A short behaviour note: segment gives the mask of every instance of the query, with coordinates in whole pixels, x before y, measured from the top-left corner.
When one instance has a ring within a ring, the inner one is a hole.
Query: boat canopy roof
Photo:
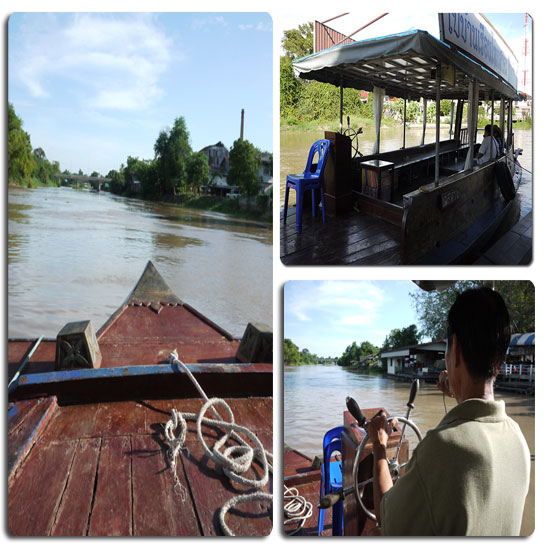
[[[469,80],[475,79],[479,84],[479,99],[491,100],[491,91],[494,91],[494,99],[518,97],[517,91],[494,73],[425,31],[414,30],[381,38],[369,39],[326,49],[295,61],[293,65],[296,76],[309,80],[314,80],[348,88],[371,91],[376,87],[385,89],[386,95],[417,100],[421,98],[435,99],[437,87],[435,70],[439,67],[443,69],[454,68],[454,84],[442,78],[440,89],[442,99],[468,99]]]

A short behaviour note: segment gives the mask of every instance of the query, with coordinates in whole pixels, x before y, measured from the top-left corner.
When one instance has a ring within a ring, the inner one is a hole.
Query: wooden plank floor
[[[530,265],[532,258],[533,220],[532,211],[526,215],[485,252],[475,263],[477,265]]]
[[[396,265],[400,263],[400,228],[385,221],[362,213],[352,212],[338,216],[327,216],[324,225],[319,212],[314,218],[308,211],[303,214],[302,231],[299,235],[296,230],[296,217],[294,210],[288,213],[286,226],[281,219],[280,257],[284,265]]]
[[[184,493],[177,491],[167,455],[163,429],[173,407],[182,412],[198,413],[203,402],[199,398],[155,401],[99,403],[58,407],[42,435],[10,478],[8,484],[8,527],[11,535],[132,535],[155,536],[216,535],[223,534],[218,519],[219,508],[231,497],[256,490],[232,484],[206,456],[198,440],[195,422],[189,422],[185,450],[178,459],[177,471]],[[272,398],[226,399],[237,421],[255,432],[268,451],[272,452]],[[226,522],[235,534],[265,536],[272,530],[271,506],[268,502],[249,502],[227,513]],[[220,436],[219,430],[203,426],[203,435],[209,449]],[[262,468],[256,464],[246,475],[259,480],[263,474]],[[263,490],[273,492],[272,480]]]
[[[319,512],[317,505],[319,500],[320,488],[320,470],[313,470],[311,460],[303,455],[291,449],[285,449],[284,456],[284,476],[285,486],[295,488],[300,496],[304,498],[313,505],[312,516],[306,520],[304,526],[293,536],[318,536]],[[332,508],[325,511],[324,526],[321,536],[332,536]],[[291,533],[298,525],[294,523],[290,523],[285,528],[285,534]]]

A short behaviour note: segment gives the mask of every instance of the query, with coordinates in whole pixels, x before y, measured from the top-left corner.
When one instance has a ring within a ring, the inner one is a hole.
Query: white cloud
[[[329,326],[371,326],[380,316],[383,305],[387,299],[382,289],[369,281],[321,281],[307,282],[295,281],[290,285],[285,286],[285,320],[290,321],[295,320],[299,322],[323,322]]]
[[[170,39],[160,31],[153,16],[143,14],[131,15],[109,14],[79,14],[64,16],[53,14],[28,14],[18,39],[18,56],[9,68],[34,97],[46,97],[54,92],[55,85],[61,84],[85,104],[104,109],[144,109],[163,94],[159,86],[160,76],[167,70],[170,62]]]

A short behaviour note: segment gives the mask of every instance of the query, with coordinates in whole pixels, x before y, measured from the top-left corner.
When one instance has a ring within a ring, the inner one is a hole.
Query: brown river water
[[[322,456],[322,437],[327,430],[343,423],[346,396],[352,396],[363,409],[383,407],[392,415],[404,416],[410,392],[410,383],[379,376],[357,373],[335,365],[284,367],[284,443],[312,458],[316,455]],[[445,414],[445,405],[450,410],[457,402],[447,397],[444,405],[442,395],[435,385],[421,384],[410,418],[416,423],[422,434],[435,427]],[[535,456],[535,397],[509,393],[496,392],[496,399],[505,401],[507,414],[519,424],[529,447],[531,455]],[[525,508],[521,534],[530,534],[534,528],[535,461],[532,459],[530,489]],[[415,447],[414,436],[410,436],[411,446]]]
[[[70,188],[42,188],[30,190],[10,186],[8,192],[8,266],[7,271],[8,337],[55,337],[66,322],[90,319],[96,331],[127,297],[150,259],[176,295],[235,336],[241,336],[249,321],[272,325],[272,227],[226,215],[119,197],[109,194],[74,190]]]

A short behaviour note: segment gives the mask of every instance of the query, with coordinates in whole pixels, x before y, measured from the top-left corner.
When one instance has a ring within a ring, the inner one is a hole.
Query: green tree
[[[15,183],[32,185],[32,176],[37,167],[35,159],[32,153],[32,148],[29,134],[24,131],[21,119],[17,115],[11,103],[8,106],[8,181]]]
[[[283,32],[282,46],[286,56],[291,60],[295,60],[304,57],[313,53],[313,22],[308,22],[298,26],[298,29],[292,29]]]
[[[476,288],[482,285],[483,281],[459,281],[444,290],[428,292],[418,290],[410,294],[419,320],[423,335],[430,338],[439,339],[446,339],[448,312],[459,294],[470,288]],[[530,281],[496,281],[494,287],[502,296],[510,313],[512,332],[533,332],[535,328],[535,296],[534,287]]]
[[[238,139],[233,144],[229,153],[229,163],[230,167],[227,177],[228,184],[231,186],[238,186],[242,195],[249,197],[257,195],[261,188],[259,172],[259,168],[261,160],[261,154],[249,141]]]
[[[159,135],[154,147],[158,168],[158,174],[161,194],[170,192],[175,195],[185,190],[186,186],[186,164],[192,152],[189,139],[189,133],[185,121],[183,117],[177,117],[170,132],[162,131]]]
[[[107,176],[111,179],[110,190],[112,193],[120,195],[125,195],[127,191],[124,169],[124,165],[121,165],[118,171],[113,169],[109,171]]]
[[[305,85],[304,82],[296,78],[292,67],[292,63],[289,57],[284,56],[280,58],[280,114],[282,118],[287,118],[295,116],[295,110],[299,100],[304,90]]]
[[[319,358],[316,354],[312,353],[306,348],[304,348],[300,353],[300,364],[309,365],[315,365],[319,364]]]
[[[201,187],[207,184],[209,180],[209,171],[208,160],[205,154],[201,152],[193,152],[190,156],[186,166],[186,179],[188,183],[188,187],[192,190],[194,194],[200,192]]]
[[[299,365],[301,357],[300,355],[299,348],[289,339],[284,338],[283,351],[284,365]]]
[[[419,344],[420,338],[420,334],[415,324],[413,324],[401,329],[393,329],[386,337],[380,351],[385,351],[411,345]]]

